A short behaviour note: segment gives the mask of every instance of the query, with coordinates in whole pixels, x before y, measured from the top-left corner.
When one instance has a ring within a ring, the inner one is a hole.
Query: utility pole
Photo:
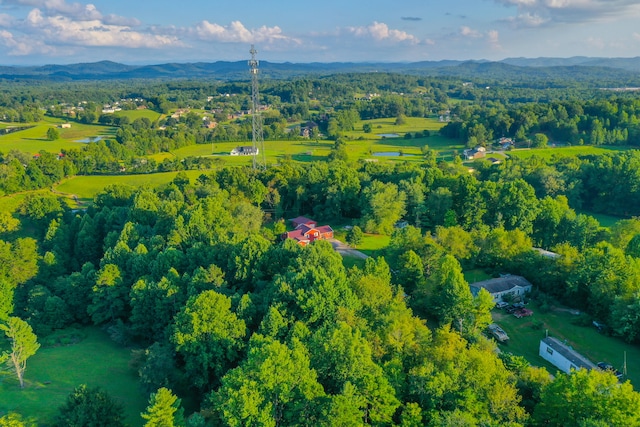
[[[253,170],[262,170],[266,169],[266,157],[264,148],[263,125],[260,107],[259,98],[258,73],[258,67],[259,63],[256,57],[257,51],[252,44],[250,49],[251,59],[247,62],[250,68],[252,88],[252,133],[253,155]]]

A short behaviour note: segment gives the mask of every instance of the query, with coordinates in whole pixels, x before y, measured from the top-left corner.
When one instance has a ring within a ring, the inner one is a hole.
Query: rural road
[[[364,259],[368,258],[369,256],[357,250],[352,248],[344,243],[336,239],[329,239],[329,241],[332,245],[335,250],[343,256],[347,256]]]

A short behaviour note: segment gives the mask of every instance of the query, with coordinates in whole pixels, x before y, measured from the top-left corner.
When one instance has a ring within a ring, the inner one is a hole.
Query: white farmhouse
[[[596,369],[596,365],[574,350],[569,346],[564,344],[556,338],[552,337],[546,337],[540,341],[539,355],[562,371],[566,373],[582,368],[587,370]]]

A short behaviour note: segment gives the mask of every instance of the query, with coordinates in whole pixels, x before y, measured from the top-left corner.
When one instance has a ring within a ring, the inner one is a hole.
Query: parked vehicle
[[[533,311],[525,308],[520,308],[513,313],[515,317],[519,318],[531,316],[533,313]]]
[[[509,303],[502,301],[501,301],[496,304],[496,306],[497,308],[502,309],[509,306]]]
[[[615,375],[618,379],[618,380],[622,380],[623,374],[612,366],[613,365],[603,362],[598,362],[597,365],[600,370],[610,372]]]
[[[502,343],[504,343],[509,340],[509,338],[505,331],[498,325],[494,323],[495,324],[490,324],[488,327],[489,333],[497,340]]]

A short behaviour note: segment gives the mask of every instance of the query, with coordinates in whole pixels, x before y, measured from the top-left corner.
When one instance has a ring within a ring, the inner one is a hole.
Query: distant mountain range
[[[594,58],[590,57],[548,58],[508,58],[498,62],[484,61],[460,61],[452,60],[415,62],[411,63],[350,63],[346,62],[326,63],[277,63],[260,61],[260,73],[267,78],[287,78],[305,75],[325,75],[341,73],[382,72],[453,76],[461,78],[507,79],[537,78],[542,79],[564,78],[586,81],[621,82],[640,85],[640,57],[630,58]],[[249,80],[247,61],[230,62],[226,61],[189,63],[172,63],[136,66],[117,63],[109,61],[99,62],[62,65],[27,66],[0,66],[0,79],[19,80],[51,80],[55,81],[133,79],[210,78],[220,80]]]

